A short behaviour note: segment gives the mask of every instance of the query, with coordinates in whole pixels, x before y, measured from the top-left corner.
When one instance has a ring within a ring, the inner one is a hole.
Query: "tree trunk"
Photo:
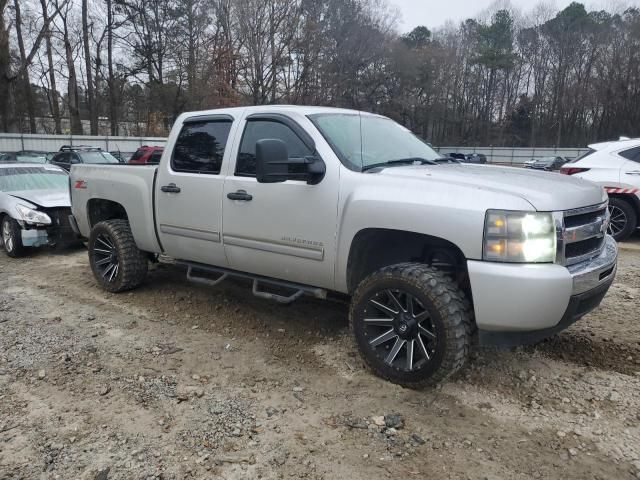
[[[9,33],[6,28],[4,16],[8,0],[0,0],[0,93],[2,97],[0,100],[0,126],[4,132],[11,132],[15,130],[15,115],[12,94],[13,85],[11,79],[11,58],[9,42]]]
[[[90,52],[89,39],[88,10],[87,0],[82,0],[82,31],[85,63],[87,86],[87,101],[89,110],[90,124],[90,129],[91,135],[98,135],[98,117],[96,109],[95,100],[94,89],[92,77],[91,56]]]
[[[117,91],[113,66],[113,23],[112,0],[106,0],[107,10],[107,51],[108,73],[108,81],[109,111],[110,129],[112,137],[119,135],[118,126],[117,96],[116,94]]]
[[[30,133],[36,133],[35,109],[32,89],[28,72],[28,69],[24,69],[18,80],[22,80],[27,106],[27,112],[29,119],[29,129]],[[27,61],[22,32],[22,23],[20,5],[19,0],[14,0],[15,12],[16,17],[15,20],[16,32],[20,55],[21,63],[26,65]]]
[[[72,49],[69,37],[67,25],[67,20],[65,17],[64,22],[64,41],[66,60],[68,72],[68,96],[67,100],[71,127],[71,133],[75,135],[83,135],[83,130],[79,110],[79,99],[76,73]]]
[[[61,121],[59,105],[59,101],[54,68],[51,37],[46,0],[40,0],[42,9],[43,18],[45,26],[45,42],[48,65],[51,100],[51,112],[55,126],[55,134],[62,134]]]

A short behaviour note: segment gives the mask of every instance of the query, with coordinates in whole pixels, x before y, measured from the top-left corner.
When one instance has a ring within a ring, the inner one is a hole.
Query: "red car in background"
[[[137,150],[129,160],[128,164],[158,164],[160,160],[164,147],[158,146],[142,146]]]

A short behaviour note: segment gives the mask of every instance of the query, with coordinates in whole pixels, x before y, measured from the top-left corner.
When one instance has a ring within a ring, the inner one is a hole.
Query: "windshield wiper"
[[[374,168],[407,165],[419,164],[423,165],[425,164],[434,165],[438,164],[434,161],[425,159],[421,157],[409,157],[407,158],[399,159],[362,166],[362,170],[363,172]]]

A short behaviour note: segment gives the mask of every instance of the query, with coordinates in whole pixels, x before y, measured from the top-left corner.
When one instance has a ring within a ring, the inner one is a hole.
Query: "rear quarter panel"
[[[161,248],[156,235],[153,200],[153,192],[154,182],[157,166],[137,165],[83,165],[73,165],[70,176],[72,211],[82,235],[88,238],[92,226],[90,222],[88,207],[89,203],[92,199],[110,200],[121,205],[126,211],[134,238],[138,247],[142,250],[152,252],[160,252]]]

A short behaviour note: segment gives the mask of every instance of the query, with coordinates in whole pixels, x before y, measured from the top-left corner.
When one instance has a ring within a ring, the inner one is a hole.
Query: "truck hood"
[[[437,166],[422,165],[385,168],[376,173],[380,175],[405,179],[410,178],[450,185],[490,191],[516,196],[528,202],[538,211],[549,211],[568,210],[603,203],[607,198],[604,189],[596,184],[570,176],[547,172],[539,172],[528,169],[481,165],[467,165],[442,164]]]
[[[57,207],[71,207],[70,196],[68,190],[55,190],[47,189],[45,190],[35,190],[13,191],[7,193],[12,196],[26,201],[38,206],[46,208]]]

